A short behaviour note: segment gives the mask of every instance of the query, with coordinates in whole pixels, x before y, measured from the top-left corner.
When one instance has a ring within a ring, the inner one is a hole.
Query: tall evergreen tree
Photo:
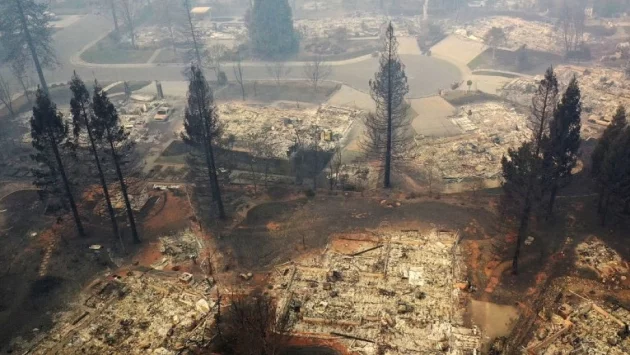
[[[112,231],[115,237],[119,238],[122,245],[122,240],[120,235],[115,213],[112,204],[101,162],[99,155],[99,147],[92,121],[94,118],[89,92],[84,83],[75,72],[71,80],[70,89],[73,95],[70,102],[74,128],[73,132],[76,140],[84,130],[87,135],[93,159],[96,166],[101,186],[112,225]]]
[[[408,150],[412,141],[412,137],[409,133],[410,121],[407,115],[408,106],[405,97],[409,90],[404,66],[398,55],[398,44],[391,22],[387,29],[381,54],[379,71],[375,74],[375,78],[369,82],[371,96],[376,104],[376,111],[372,114],[368,114],[364,120],[365,128],[365,136],[363,142],[363,148],[370,157],[380,159],[383,163],[383,183],[385,188],[391,188],[391,173],[394,162],[402,160],[403,156]]]
[[[248,31],[254,53],[260,57],[267,59],[278,59],[296,53],[299,47],[299,41],[298,36],[293,26],[292,11],[287,0],[256,0],[251,11],[251,15],[248,23]]]
[[[600,172],[597,178],[601,193],[600,200],[600,215],[602,225],[605,225],[609,213],[610,207],[613,202],[621,202],[625,203],[630,197],[630,129],[625,127],[617,136],[608,149],[600,168]]]
[[[593,152],[591,158],[591,176],[596,177],[599,175],[602,164],[607,152],[611,145],[620,133],[624,130],[627,125],[627,117],[625,108],[621,105],[619,105],[613,117],[611,122],[604,131]]]
[[[38,74],[42,90],[47,93],[48,89],[42,67],[52,68],[57,64],[52,41],[52,28],[49,23],[51,18],[47,14],[47,6],[34,0],[2,0],[0,4],[0,42],[6,51],[6,61],[13,63],[33,63]]]
[[[106,92],[96,83],[92,99],[92,108],[94,115],[93,125],[96,136],[99,140],[104,140],[108,146],[112,160],[121,189],[121,193],[124,201],[131,231],[134,243],[141,243],[137,229],[134,216],[127,189],[127,185],[121,167],[121,157],[118,150],[127,143],[128,134],[120,124],[120,120],[116,109],[109,99]]]
[[[50,101],[49,97],[42,89],[38,89],[36,96],[36,102],[31,120],[31,130],[32,144],[36,152],[30,156],[39,166],[33,170],[35,179],[34,183],[40,190],[41,196],[60,196],[63,201],[62,205],[69,205],[74,218],[77,230],[80,236],[86,236],[71,188],[62,157],[62,151],[72,145],[68,140],[69,131],[68,126],[63,120],[62,114],[58,111],[56,105]]]
[[[555,200],[557,195],[558,189],[568,182],[571,177],[571,172],[577,163],[577,155],[580,144],[581,114],[581,95],[577,79],[573,77],[554,112],[553,118],[550,122],[549,131],[549,142],[545,148],[545,168],[548,180],[549,198],[548,210],[547,216],[552,215]]]
[[[184,131],[181,136],[184,142],[197,152],[201,152],[204,158],[213,198],[216,202],[219,214],[219,218],[224,219],[226,218],[217,171],[217,167],[215,153],[215,147],[218,143],[221,132],[221,127],[218,118],[218,113],[214,103],[213,93],[206,80],[201,70],[197,66],[192,66],[189,72],[189,83],[187,103],[184,119]]]
[[[558,82],[552,67],[546,71],[544,79],[540,82],[536,93],[533,98],[529,122],[529,126],[532,131],[532,139],[516,151],[510,149],[507,157],[502,158],[503,176],[505,180],[503,187],[505,198],[518,198],[510,202],[518,207],[516,216],[519,221],[515,251],[513,257],[512,270],[513,274],[518,274],[518,263],[521,245],[529,230],[529,224],[533,208],[540,198],[540,192],[544,181],[543,150],[546,143],[549,139],[549,124],[555,110],[558,92]]]

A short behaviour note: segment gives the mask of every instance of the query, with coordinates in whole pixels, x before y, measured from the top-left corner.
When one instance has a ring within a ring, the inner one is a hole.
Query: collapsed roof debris
[[[472,23],[455,27],[455,33],[473,40],[483,42],[485,36],[492,27],[497,27],[503,29],[508,40],[502,46],[513,50],[517,49],[523,45],[530,49],[558,54],[562,54],[563,49],[560,32],[551,24],[537,21],[528,21],[520,18],[500,16],[477,19]]]
[[[500,161],[509,148],[514,148],[530,137],[530,131],[527,127],[527,121],[526,117],[508,104],[492,102],[486,102],[462,106],[452,121],[461,128],[464,134],[453,137],[439,138],[428,137],[418,143],[416,155],[416,162],[423,166],[435,164],[435,168],[446,181],[460,181],[471,177],[493,178],[498,177],[502,171]]]
[[[560,294],[549,317],[542,313],[537,328],[532,339],[525,350],[529,354],[539,354],[543,355],[580,353],[587,354],[630,354],[630,332],[628,328],[630,321],[630,312],[624,307],[618,304],[603,307],[581,295],[569,291]]]
[[[210,298],[213,283],[207,279],[181,278],[179,273],[141,270],[133,270],[122,276],[115,275],[95,281],[82,296],[76,309],[57,315],[53,330],[34,339],[33,345],[17,342],[12,349],[16,351],[29,351],[33,354],[49,354],[53,353],[74,354],[86,353],[91,354],[121,353],[134,354],[169,354],[195,351],[205,332],[206,322],[213,319],[207,316],[216,305]]]
[[[321,256],[308,258],[292,266],[286,266],[272,282],[282,309],[296,322],[295,332],[323,338],[339,338],[350,350],[360,354],[377,354],[379,348],[385,349],[385,354],[424,354],[438,352],[453,354],[479,349],[480,335],[477,329],[463,326],[464,294],[455,285],[464,275],[458,243],[458,234],[446,231],[433,231],[429,233],[408,231],[353,235],[332,240]]]
[[[223,123],[225,124],[224,131],[226,135],[233,135],[236,140],[236,146],[245,144],[252,134],[260,134],[265,135],[274,148],[274,154],[278,157],[286,157],[289,149],[295,142],[299,135],[302,140],[310,141],[313,135],[317,135],[325,139],[318,139],[321,148],[330,149],[335,146],[337,141],[343,138],[359,115],[361,111],[332,106],[323,105],[316,109],[280,109],[272,107],[256,107],[233,103],[218,105],[219,114]]]

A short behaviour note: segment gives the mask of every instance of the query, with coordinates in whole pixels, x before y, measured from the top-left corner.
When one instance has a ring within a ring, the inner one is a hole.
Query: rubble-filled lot
[[[323,338],[338,337],[350,350],[360,354],[376,354],[384,348],[384,354],[425,354],[440,351],[452,354],[472,352],[479,348],[480,335],[477,329],[463,326],[463,317],[466,285],[458,286],[465,274],[458,245],[458,233],[436,230],[426,233],[415,231],[347,235],[333,240],[321,255],[305,257],[294,265],[276,268],[279,274],[272,283],[280,302],[280,308],[296,321],[295,332]]]
[[[15,342],[14,351],[29,351],[33,354],[104,354],[109,353],[148,354],[160,354],[185,353],[196,349],[195,342],[201,340],[207,325],[208,316],[215,304],[209,297],[214,283],[209,279],[195,279],[189,274],[166,273],[157,271],[135,270],[122,275],[115,275],[94,281],[81,296],[75,308],[56,317],[55,326],[50,332],[35,339],[34,346],[25,343]]]
[[[498,16],[478,19],[473,22],[460,26],[456,26],[454,31],[455,33],[476,41],[483,42],[485,34],[493,27],[502,28],[506,35],[507,41],[501,46],[503,47],[515,50],[525,44],[529,49],[559,54],[563,53],[562,41],[560,32],[552,24],[535,21],[528,21],[523,19],[503,16]]]
[[[575,250],[576,256],[576,267],[589,269],[597,273],[600,279],[604,282],[611,282],[616,283],[627,278],[629,270],[628,265],[616,251],[608,246],[601,240],[595,237],[591,237],[577,245]]]
[[[489,179],[498,177],[501,172],[500,161],[509,148],[514,148],[530,137],[530,131],[527,127],[527,121],[526,117],[508,104],[496,102],[486,102],[461,106],[457,114],[450,119],[465,133],[454,137],[438,138],[425,138],[417,142],[417,148],[415,160],[419,165],[438,172],[441,177],[447,181],[458,181],[475,177]]]
[[[593,137],[598,137],[611,120],[614,113],[619,105],[630,106],[630,87],[624,74],[620,71],[606,68],[596,67],[589,68],[578,66],[570,66],[564,65],[553,68],[561,84],[561,93],[575,74],[579,82],[582,98],[582,117],[583,121],[582,136],[586,138]],[[531,105],[531,98],[537,88],[537,82],[543,78],[539,76],[532,78],[518,78],[505,85],[500,94],[510,101],[526,106]]]
[[[610,304],[602,305],[583,296],[570,291],[561,293],[554,304],[554,309],[549,310],[549,316],[543,314],[533,337],[526,349],[528,353],[545,355],[560,354],[626,354],[630,353],[630,340],[628,328],[630,321],[630,311],[618,304]]]
[[[315,137],[322,149],[333,149],[338,141],[342,139],[355,121],[360,116],[361,111],[332,106],[323,105],[315,109],[282,109],[271,107],[260,107],[250,106],[234,103],[218,105],[219,114],[225,126],[224,131],[226,135],[233,135],[236,141],[235,147],[244,147],[252,135],[264,135],[272,146],[275,157],[280,158],[285,158],[290,147],[299,139],[303,141],[310,141]]]

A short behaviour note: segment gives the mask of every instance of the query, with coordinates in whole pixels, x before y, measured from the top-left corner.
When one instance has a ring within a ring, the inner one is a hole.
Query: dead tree
[[[128,33],[130,37],[132,48],[136,49],[135,36],[136,38],[135,27],[135,15],[136,10],[134,0],[121,0],[121,4],[123,12],[125,23]]]
[[[234,72],[235,79],[239,85],[241,90],[242,100],[245,101],[246,93],[245,91],[244,78],[243,79],[244,74],[242,64],[242,59],[239,52],[237,55],[236,61],[233,66],[233,74]]]
[[[4,78],[0,72],[0,103],[4,104],[4,105],[8,112],[10,117],[13,118],[15,117],[15,112],[13,107],[12,98],[12,93],[11,88],[8,82]]]
[[[286,66],[286,62],[278,61],[271,64],[267,64],[266,67],[267,73],[275,80],[277,85],[279,86],[281,80],[291,72],[291,68]]]
[[[322,55],[317,55],[313,60],[307,63],[304,67],[304,73],[307,80],[313,87],[314,91],[317,92],[320,83],[328,78],[332,73],[332,67],[324,61]]]
[[[544,188],[543,183],[548,180],[545,174],[543,160],[544,149],[549,139],[549,123],[553,117],[556,106],[558,93],[558,82],[552,68],[549,68],[540,83],[532,102],[529,124],[532,134],[531,140],[523,144],[519,149],[508,149],[508,156],[502,159],[503,174],[504,182],[503,186],[504,194],[503,198],[506,205],[510,206],[519,222],[515,252],[513,257],[512,270],[514,274],[518,274],[518,263],[521,245],[528,233],[531,215],[536,204],[540,201],[542,192]]]

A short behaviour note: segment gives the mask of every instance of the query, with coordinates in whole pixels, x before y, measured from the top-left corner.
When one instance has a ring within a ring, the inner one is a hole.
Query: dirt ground
[[[225,195],[231,218],[225,222],[210,220],[191,207],[191,196],[187,190],[153,191],[146,207],[137,214],[143,243],[138,246],[130,244],[128,230],[124,230],[126,253],[121,253],[116,241],[108,233],[108,221],[98,216],[85,214],[89,238],[76,238],[71,218],[67,215],[59,226],[52,217],[43,214],[44,207],[33,190],[13,192],[5,185],[0,188],[4,197],[0,202],[0,232],[3,246],[0,250],[0,324],[11,320],[12,328],[3,327],[0,333],[0,350],[17,334],[28,338],[48,329],[56,312],[69,306],[84,287],[97,276],[117,271],[111,260],[121,265],[150,266],[163,259],[158,238],[190,228],[204,248],[197,260],[210,260],[211,266],[190,259],[165,265],[165,270],[211,273],[221,282],[239,288],[263,287],[273,266],[324,248],[335,235],[347,233],[363,233],[379,228],[428,230],[434,228],[461,231],[463,252],[469,271],[469,280],[476,290],[473,295],[479,309],[499,309],[495,305],[514,306],[520,315],[531,315],[532,306],[553,279],[570,276],[574,279],[600,283],[597,274],[575,268],[573,250],[578,243],[595,234],[628,261],[630,250],[624,235],[628,225],[625,218],[618,217],[606,228],[602,228],[594,211],[596,201],[585,184],[569,189],[559,198],[555,217],[547,222],[543,218],[532,226],[533,243],[523,246],[519,276],[511,275],[511,257],[515,243],[514,229],[497,217],[497,191],[489,190],[432,197],[400,192],[331,192],[321,189],[310,199],[296,187],[276,186],[255,198],[246,187],[231,187]],[[493,323],[493,334],[505,333],[513,317],[498,319],[473,311],[470,318]],[[331,245],[337,249],[364,249],[370,242],[366,240],[355,245]],[[252,280],[243,283],[238,274],[254,273]],[[102,245],[102,251],[95,252],[87,248],[94,243]],[[630,285],[622,284],[620,290],[627,290]],[[94,209],[82,205],[82,211]],[[106,257],[110,249],[113,258]]]

